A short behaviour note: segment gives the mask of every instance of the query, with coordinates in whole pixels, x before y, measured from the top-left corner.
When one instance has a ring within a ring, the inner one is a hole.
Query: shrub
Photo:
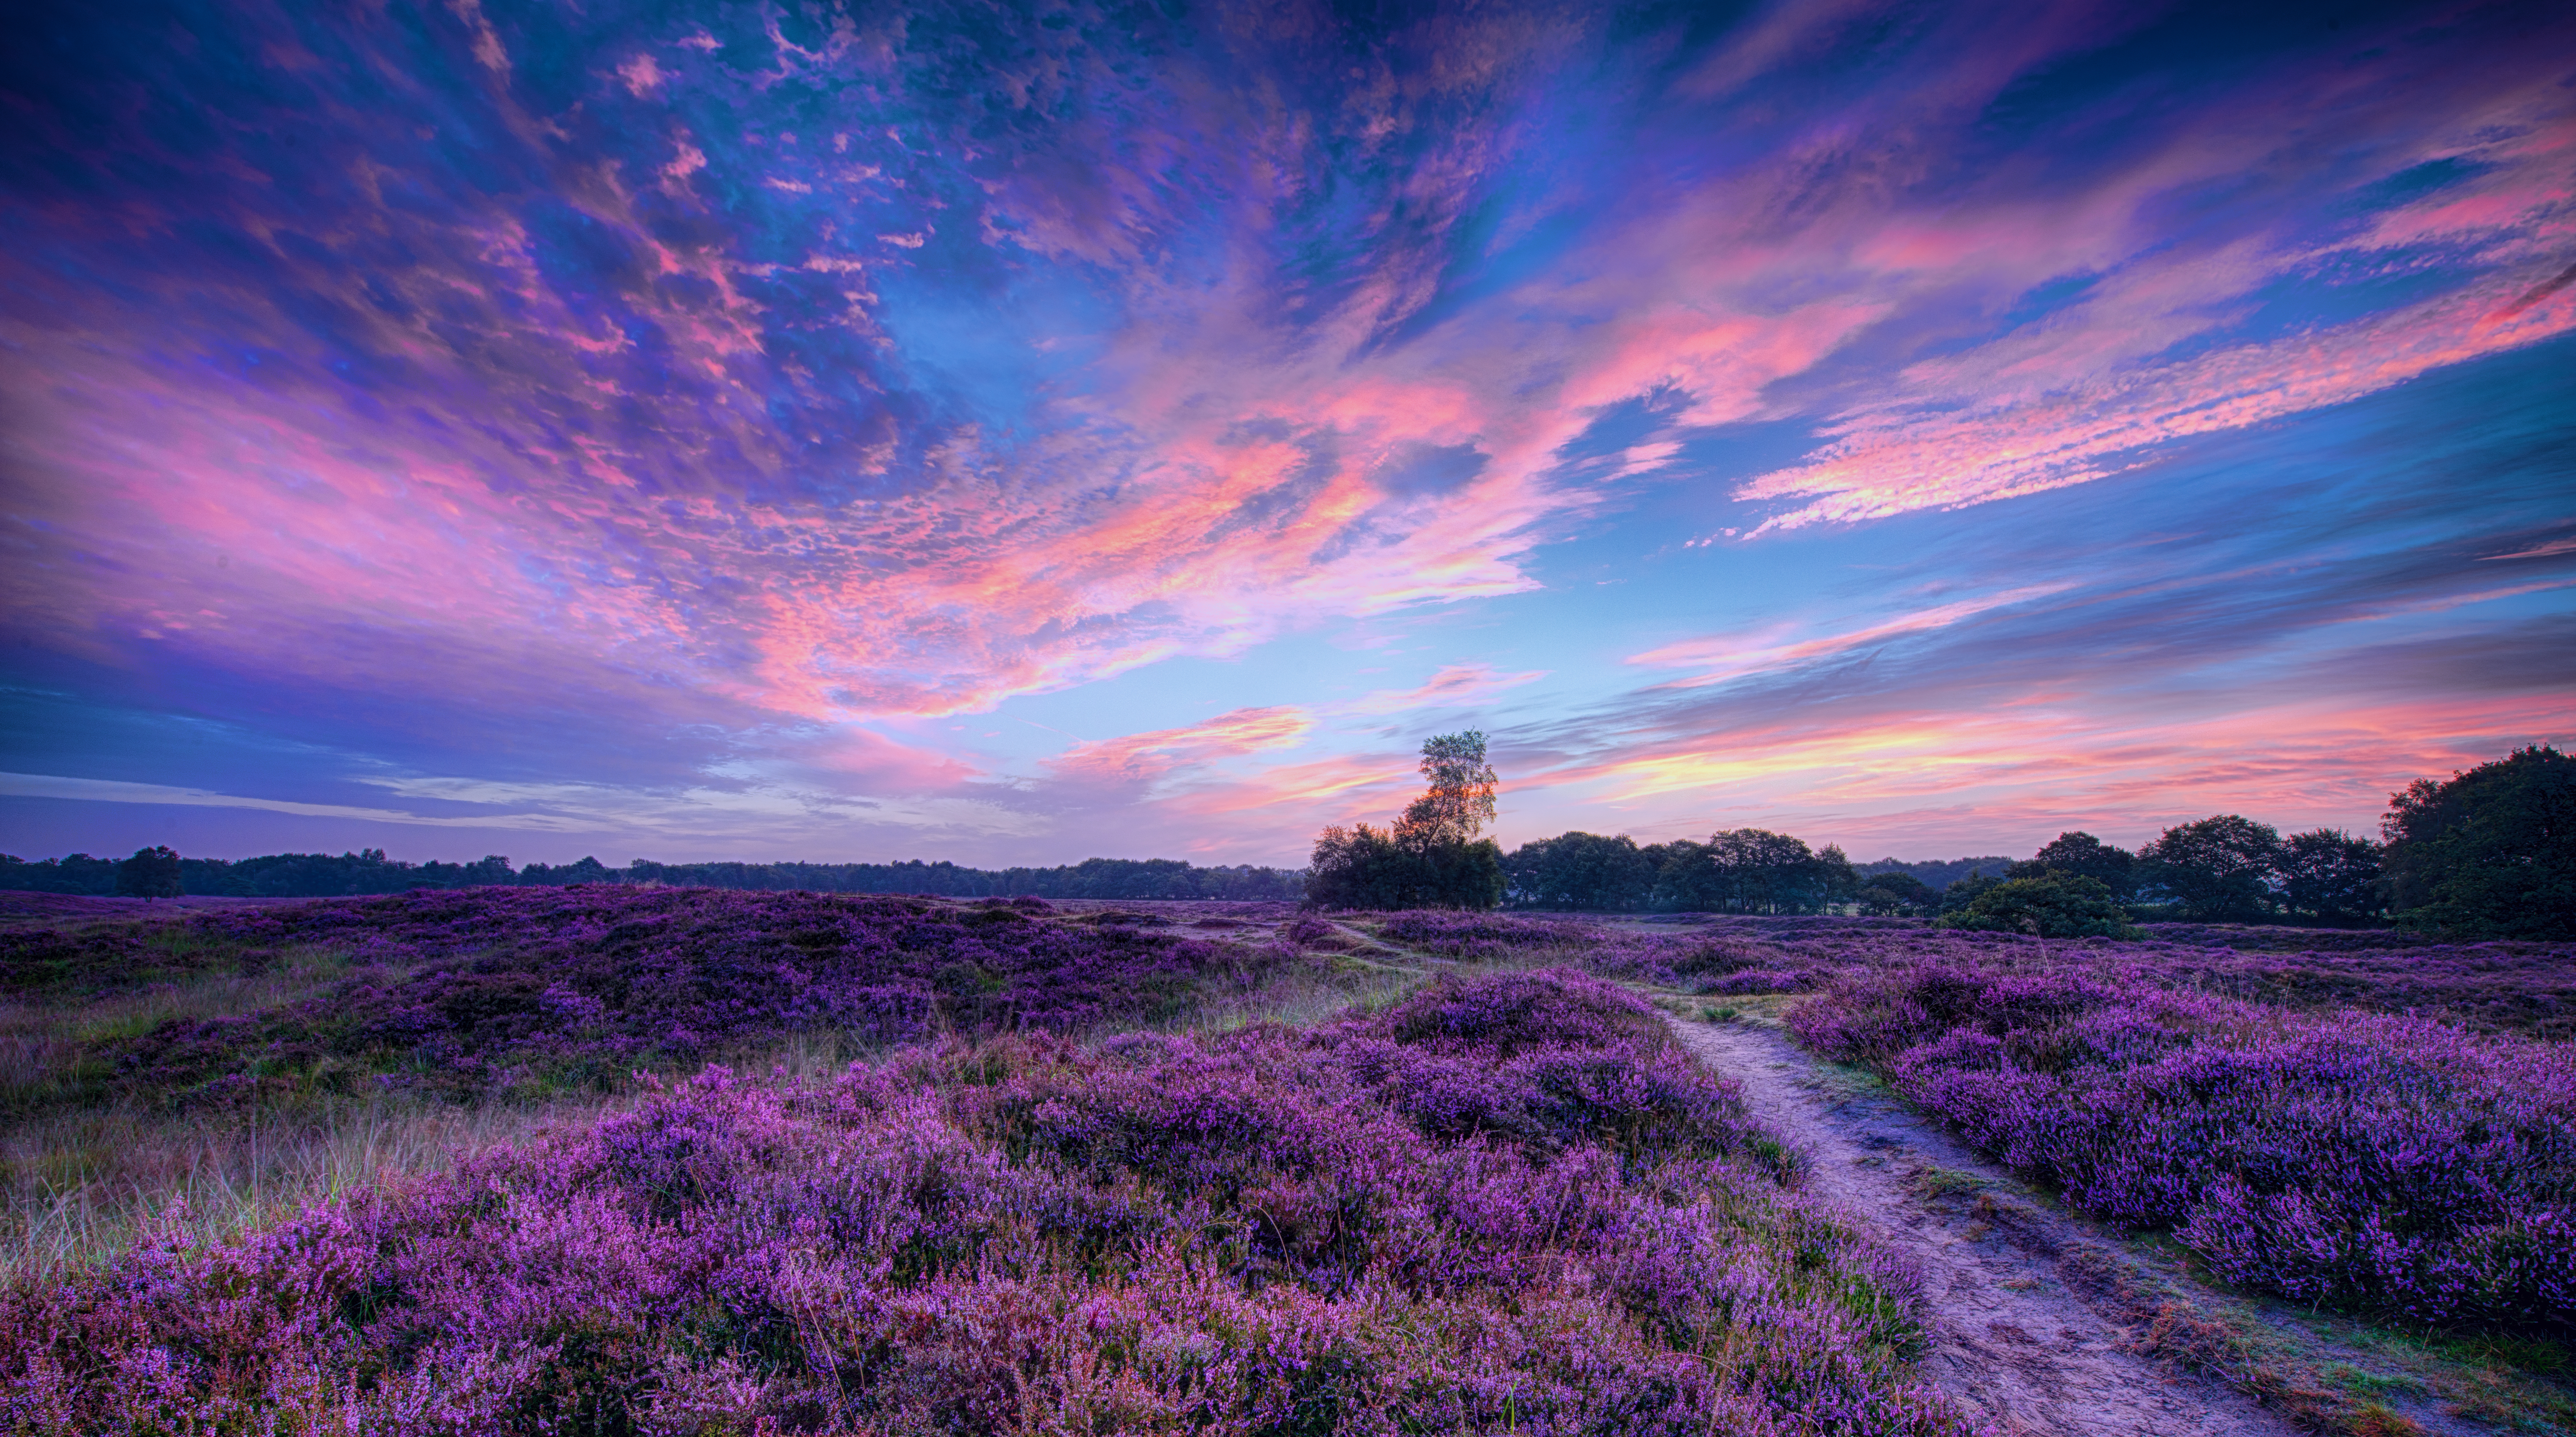
[[[1963,908],[1938,920],[1945,927],[2023,933],[2046,938],[2137,936],[2107,885],[2092,877],[2045,870],[2036,875],[2011,879],[1981,891]]]

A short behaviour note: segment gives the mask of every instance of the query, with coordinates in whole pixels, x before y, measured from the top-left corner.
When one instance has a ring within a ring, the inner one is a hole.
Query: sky
[[[0,700],[0,849],[26,857],[169,843],[191,856],[380,847],[401,858],[1069,862],[1093,855],[1299,866],[1322,825],[1390,819],[1415,789],[1421,740],[1470,727],[1490,735],[1506,846],[1574,828],[1656,841],[1758,825],[1871,858],[2029,852],[2065,828],[2132,845],[2211,812],[2370,833],[2393,788],[2576,736],[2576,10],[2562,5],[2041,4],[915,5],[103,0],[14,17],[0,66]]]

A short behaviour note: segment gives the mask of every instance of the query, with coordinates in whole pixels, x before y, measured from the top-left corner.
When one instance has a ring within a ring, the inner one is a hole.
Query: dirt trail
[[[1934,1323],[1925,1369],[1943,1390],[2006,1433],[2080,1437],[2185,1437],[2189,1434],[2288,1434],[2287,1421],[2215,1381],[2182,1375],[2122,1349],[2122,1318],[2098,1310],[2066,1285],[2063,1254],[2091,1246],[2076,1224],[2026,1203],[1993,1201],[2016,1190],[2011,1179],[1891,1100],[1828,1093],[1816,1082],[1816,1064],[1778,1032],[1743,1024],[1673,1023],[1677,1038],[1708,1067],[1741,1083],[1750,1109],[1811,1158],[1814,1187],[1867,1221],[1922,1265]],[[1981,1210],[1964,1199],[1978,1185],[1990,1195]]]

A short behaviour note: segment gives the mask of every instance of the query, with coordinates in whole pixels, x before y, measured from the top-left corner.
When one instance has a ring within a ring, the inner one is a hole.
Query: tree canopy
[[[2045,938],[2067,938],[2091,936],[2124,937],[2137,935],[2108,885],[2088,875],[2045,868],[2034,875],[2014,877],[1985,887],[1957,911],[1938,920],[1940,926],[1977,930],[2019,932]]]
[[[1486,736],[1478,730],[1432,737],[1422,747],[1419,768],[1427,787],[1385,831],[1362,823],[1350,828],[1327,826],[1316,839],[1307,881],[1306,902],[1317,907],[1386,909],[1422,907],[1491,908],[1501,901],[1506,885],[1499,846],[1477,835],[1495,818],[1498,777],[1486,758]]]
[[[1928,884],[1910,873],[1899,870],[1880,873],[1863,878],[1856,899],[1865,913],[1877,916],[1890,916],[1909,911],[1917,911],[1937,906],[1940,897]]]
[[[2277,856],[2280,901],[2292,916],[2305,921],[2337,926],[2363,922],[2386,907],[2380,845],[2327,827],[2293,835],[2284,841]]]
[[[2025,863],[2013,864],[2006,874],[2011,878],[2033,877],[2048,872],[2089,877],[2104,885],[2116,899],[2126,899],[2135,888],[2135,859],[2131,853],[2079,830],[2063,832]]]
[[[2269,913],[2274,896],[2273,880],[2282,844],[2277,830],[2239,815],[2219,815],[2168,829],[2138,853],[2142,879],[2171,895],[2186,916],[2196,921],[2257,921]]]
[[[1605,836],[1575,831],[1523,844],[1504,859],[1508,898],[1518,906],[1565,910],[1613,912],[1645,907],[1652,897],[1663,851],[1643,849],[1627,835]]]
[[[2440,782],[2423,778],[2394,794],[2383,823],[2388,881],[2400,921],[2423,927],[2487,937],[2576,938],[2576,759],[2548,745],[2533,745]]]
[[[1656,906],[1667,909],[1749,914],[1811,914],[1857,895],[1859,882],[1842,850],[1830,845],[1818,853],[1793,836],[1752,828],[1713,833],[1706,845],[1683,840],[1670,844],[1654,890]]]
[[[180,856],[166,845],[142,848],[116,866],[116,893],[121,896],[134,896],[150,898],[183,896]]]

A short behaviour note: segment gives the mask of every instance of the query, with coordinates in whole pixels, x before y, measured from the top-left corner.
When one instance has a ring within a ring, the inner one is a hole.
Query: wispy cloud
[[[1544,670],[1504,674],[1485,664],[1459,664],[1445,666],[1424,683],[1408,689],[1377,690],[1334,707],[1345,714],[1378,715],[1468,706],[1548,677]]]
[[[1296,747],[1315,726],[1307,711],[1290,705],[1236,710],[1197,724],[1124,736],[1109,740],[1078,743],[1049,763],[1060,774],[1094,781],[1147,782],[1181,768],[1276,749]]]
[[[35,774],[0,773],[0,793],[16,797],[78,800],[95,802],[245,809],[300,817],[350,819],[407,826],[518,829],[542,832],[577,831],[585,826],[540,813],[508,813],[474,817],[426,816],[404,810],[355,805],[313,803],[229,794],[191,787]]]
[[[1698,669],[1696,674],[1665,682],[1668,688],[1702,687],[1750,674],[1792,666],[1943,628],[1972,617],[2064,592],[2075,586],[2070,581],[2021,587],[1912,611],[1857,629],[1784,643],[1778,629],[1759,634],[1685,640],[1628,657],[1626,663],[1657,667]]]

